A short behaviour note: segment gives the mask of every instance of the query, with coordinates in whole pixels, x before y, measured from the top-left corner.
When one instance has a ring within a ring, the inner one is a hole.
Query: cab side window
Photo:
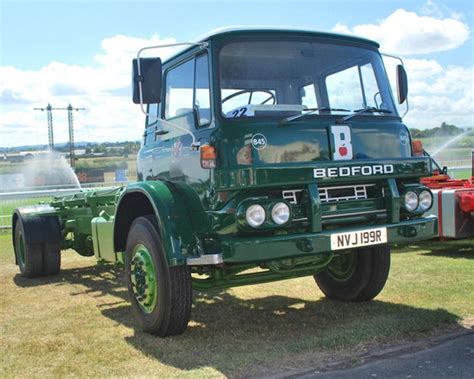
[[[148,107],[147,113],[151,116],[147,116],[146,122],[145,141],[145,145],[149,145],[155,142],[155,129],[157,125],[158,121],[157,119],[158,115],[158,104],[150,104]]]
[[[201,126],[210,123],[211,119],[210,100],[209,69],[208,58],[207,53],[196,58],[195,69],[195,83],[194,106],[198,110],[199,120],[199,126]]]
[[[172,69],[167,73],[166,80],[166,90],[165,119],[170,119],[193,112],[193,93],[194,71],[194,60],[190,60]]]
[[[164,118],[185,127],[203,126],[209,124],[211,120],[209,64],[207,54],[202,54],[175,67],[167,71],[165,75],[166,91],[164,103]],[[198,125],[195,125],[193,110],[196,111],[198,118]]]

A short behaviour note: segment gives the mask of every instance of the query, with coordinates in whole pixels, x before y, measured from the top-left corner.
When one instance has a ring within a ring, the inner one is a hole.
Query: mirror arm
[[[177,43],[160,45],[145,47],[140,49],[137,54],[137,71],[138,75],[137,78],[139,90],[140,108],[141,110],[149,119],[160,120],[157,116],[149,114],[144,108],[143,99],[143,92],[142,87],[143,77],[141,74],[141,66],[140,61],[142,52],[147,50],[163,48],[169,47],[184,46],[199,46],[202,50],[208,47],[208,42],[184,42],[182,43]],[[200,146],[200,142],[196,140],[195,135],[189,130],[173,123],[168,122],[168,124],[179,130],[180,130],[192,136],[192,142],[191,146],[194,148],[198,148]]]
[[[403,67],[405,67],[402,58],[397,56],[385,53],[379,53],[383,56],[389,57],[394,59],[398,60]],[[402,118],[408,113],[409,109],[409,104],[408,97],[405,99],[406,107],[405,111],[401,117]]]

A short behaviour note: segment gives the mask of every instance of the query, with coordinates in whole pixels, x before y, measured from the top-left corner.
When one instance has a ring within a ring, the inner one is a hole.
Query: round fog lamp
[[[419,206],[420,210],[425,211],[429,209],[431,207],[433,200],[432,196],[430,191],[426,190],[422,190],[424,191],[421,191],[418,197],[419,197]]]
[[[280,225],[284,224],[289,221],[290,215],[290,211],[289,207],[286,203],[280,202],[274,205],[272,209],[271,216],[272,214],[272,219],[276,224]]]
[[[411,212],[417,209],[418,205],[418,198],[417,194],[413,191],[409,191],[405,194],[404,199],[404,205],[405,209]]]
[[[255,204],[249,207],[246,211],[246,220],[249,225],[253,227],[258,227],[262,225],[264,223],[265,219],[265,211],[264,209],[261,205]]]

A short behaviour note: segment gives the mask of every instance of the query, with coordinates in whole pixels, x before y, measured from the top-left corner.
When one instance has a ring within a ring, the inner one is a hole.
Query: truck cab
[[[422,217],[433,201],[430,190],[419,183],[420,177],[431,175],[431,161],[423,157],[413,157],[410,134],[398,113],[377,43],[359,38],[311,31],[239,29],[213,33],[158,65],[161,74],[158,83],[140,76],[143,91],[158,90],[159,101],[149,101],[143,145],[138,158],[138,173],[143,182],[160,181],[174,193],[181,193],[189,216],[176,221],[176,229],[191,229],[188,239],[177,237],[179,248],[169,255],[168,264],[185,265],[193,272],[192,287],[202,289],[257,283],[313,274],[318,285],[328,297],[341,300],[360,301],[371,299],[380,292],[387,278],[389,266],[389,245],[430,238],[435,234],[436,219]],[[406,76],[400,65],[398,99],[403,102],[407,94]],[[116,240],[116,248],[125,248],[125,239]],[[258,267],[258,272],[244,273]]]

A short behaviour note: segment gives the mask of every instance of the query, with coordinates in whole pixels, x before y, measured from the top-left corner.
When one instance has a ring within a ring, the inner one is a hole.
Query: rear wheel
[[[59,274],[61,263],[61,258],[60,243],[45,243],[43,246],[43,275],[47,276],[51,276]]]
[[[28,278],[32,278],[40,276],[43,274],[43,248],[42,244],[31,244],[26,242],[24,228],[21,220],[17,220],[15,228],[15,253],[17,262],[22,276]]]
[[[125,259],[125,268],[129,294],[133,308],[144,330],[149,333],[164,337],[183,333],[186,328],[190,318],[192,299],[191,277],[189,269],[185,266],[168,267],[164,250],[158,232],[155,216],[138,217],[131,225],[127,240]]]
[[[374,298],[380,293],[384,286],[388,277],[390,266],[390,246],[378,246],[376,247],[358,250],[336,257],[324,271],[314,275],[315,281],[323,293],[329,298],[337,300],[350,301],[368,301]]]

